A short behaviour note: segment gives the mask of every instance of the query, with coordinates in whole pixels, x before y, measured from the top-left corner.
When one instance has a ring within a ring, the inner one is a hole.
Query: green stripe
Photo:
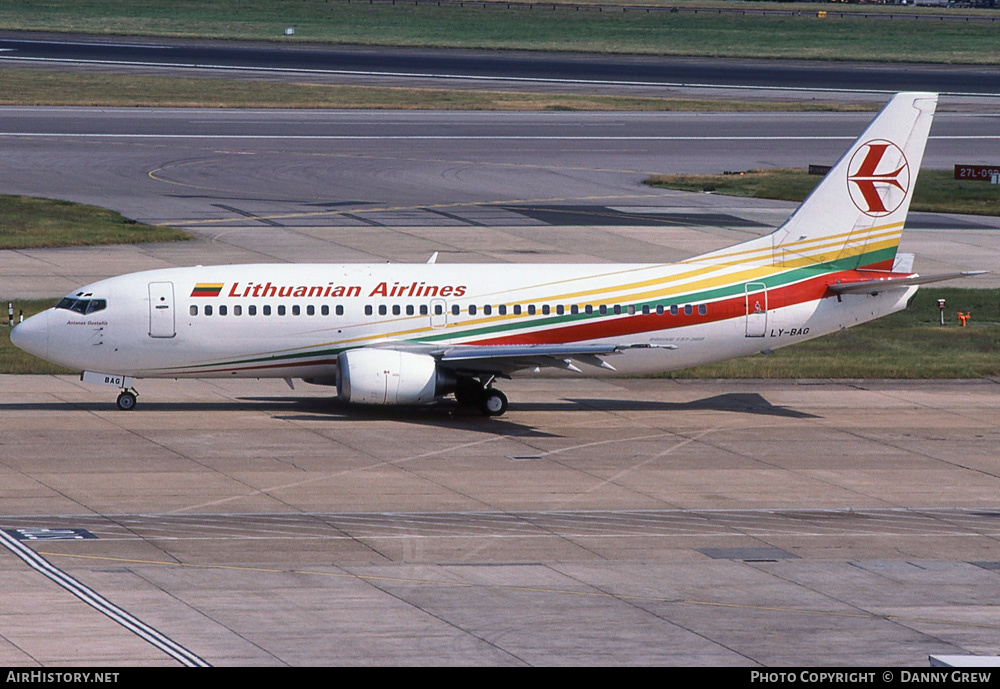
[[[776,289],[812,277],[816,277],[829,273],[855,269],[862,265],[869,265],[892,259],[896,253],[896,247],[805,268],[798,268],[785,272],[759,278],[750,279],[716,288],[687,293],[683,292],[668,296],[689,302],[706,302],[742,295],[748,282],[765,284],[767,289]],[[464,330],[459,333],[447,333],[417,337],[414,342],[431,343],[461,337],[476,337],[506,333],[513,334],[520,330],[529,332],[537,328],[570,324],[607,317],[607,315],[581,313],[535,319],[527,323],[505,323]],[[639,309],[643,306],[653,306],[662,303],[662,299],[633,302],[621,301],[621,305],[632,305]]]
[[[686,293],[681,292],[670,297],[690,302],[704,302],[744,295],[744,285],[749,282],[765,284],[767,289],[776,289],[810,278],[830,273],[856,269],[860,266],[875,264],[895,258],[896,246],[885,249],[825,263],[728,284],[721,287]],[[519,332],[529,332],[546,327],[573,324],[583,321],[607,318],[609,314],[602,315],[598,313],[588,314],[583,313],[532,319],[528,322],[507,323],[416,337],[398,342],[431,343],[458,338],[467,338],[501,334],[515,334]],[[269,355],[247,359],[183,367],[187,369],[223,368],[233,366],[335,355],[347,350],[367,345],[355,345],[279,355]],[[638,310],[645,306],[655,307],[662,299],[621,303],[635,306]]]

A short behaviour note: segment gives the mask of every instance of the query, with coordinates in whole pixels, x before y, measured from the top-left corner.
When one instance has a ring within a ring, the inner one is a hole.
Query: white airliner
[[[893,98],[788,220],[770,235],[673,264],[528,265],[388,264],[350,265],[237,265],[165,269],[124,275],[87,285],[12,330],[12,343],[34,355],[83,372],[83,381],[119,386],[118,407],[131,410],[136,404],[133,378],[274,377],[337,386],[338,397],[348,402],[381,405],[419,405],[453,393],[460,403],[479,406],[486,415],[503,415],[508,401],[493,382],[512,375],[622,375],[672,370],[739,357],[799,342],[902,310],[920,284],[962,275],[918,276],[910,272],[912,260],[896,254],[937,100],[934,93],[902,93]]]

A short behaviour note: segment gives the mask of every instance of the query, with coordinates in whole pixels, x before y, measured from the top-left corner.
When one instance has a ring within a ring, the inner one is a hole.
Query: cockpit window
[[[83,315],[94,313],[103,310],[107,307],[107,302],[103,299],[80,299],[72,297],[65,297],[54,307],[57,309],[64,309],[76,312]]]

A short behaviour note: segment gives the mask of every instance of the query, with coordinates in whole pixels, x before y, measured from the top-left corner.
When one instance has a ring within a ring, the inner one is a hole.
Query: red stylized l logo
[[[901,205],[905,199],[909,184],[909,175],[908,164],[900,148],[889,141],[877,140],[868,142],[858,149],[854,155],[849,166],[848,182],[852,200],[861,211],[871,216],[883,216],[893,212]],[[883,159],[887,159],[889,169],[880,169]],[[856,167],[856,162],[863,152],[864,156]]]

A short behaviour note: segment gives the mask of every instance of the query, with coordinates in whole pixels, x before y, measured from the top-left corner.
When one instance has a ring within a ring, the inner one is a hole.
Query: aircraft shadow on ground
[[[758,393],[730,393],[682,403],[642,400],[579,399],[565,398],[548,402],[512,402],[510,408],[513,412],[632,411],[650,411],[675,412],[700,410],[744,413],[792,418],[819,418],[814,415],[772,404]],[[496,431],[505,427],[528,428],[511,422],[506,418],[492,418],[483,416],[477,409],[460,405],[452,400],[443,400],[430,405],[405,407],[374,407],[350,405],[335,399],[323,398],[299,398],[296,409],[322,415],[325,419],[334,416],[355,419],[385,420],[418,423],[435,423],[451,427],[459,424],[480,430]],[[282,398],[244,398],[264,402],[277,402]],[[309,418],[284,416],[279,418]]]
[[[507,435],[556,437],[556,435],[525,424],[512,422],[509,417],[485,417],[477,409],[460,405],[451,399],[424,406],[381,407],[350,405],[331,397],[249,397],[223,401],[168,402],[144,399],[134,412],[117,412],[112,401],[64,402],[0,403],[0,411],[51,411],[68,408],[89,412],[107,412],[140,414],[146,412],[228,412],[251,411],[272,413],[279,419],[303,421],[316,420],[389,421],[465,429]],[[662,412],[707,411],[732,412],[791,418],[820,418],[811,414],[772,404],[758,393],[729,393],[687,402],[670,402],[643,400],[622,400],[582,398],[567,398],[544,402],[512,402],[511,412],[571,412],[575,411],[634,412]]]
[[[281,411],[294,413],[276,414],[275,418],[285,420],[304,421],[337,419],[355,421],[389,421],[427,426],[439,426],[443,428],[471,430],[505,436],[534,437],[559,437],[558,434],[549,433],[524,424],[515,423],[506,418],[486,417],[477,409],[461,405],[453,400],[444,400],[423,406],[393,406],[387,407],[351,405],[336,399],[328,398],[299,398],[293,407],[285,406]],[[271,403],[281,398],[245,398]]]
[[[567,401],[589,409],[604,411],[652,411],[675,412],[699,410],[733,412],[792,418],[821,418],[815,415],[781,406],[773,405],[758,393],[729,393],[703,399],[680,403],[638,400],[578,399],[567,399]],[[535,407],[528,405],[517,405],[516,409],[530,411]]]

